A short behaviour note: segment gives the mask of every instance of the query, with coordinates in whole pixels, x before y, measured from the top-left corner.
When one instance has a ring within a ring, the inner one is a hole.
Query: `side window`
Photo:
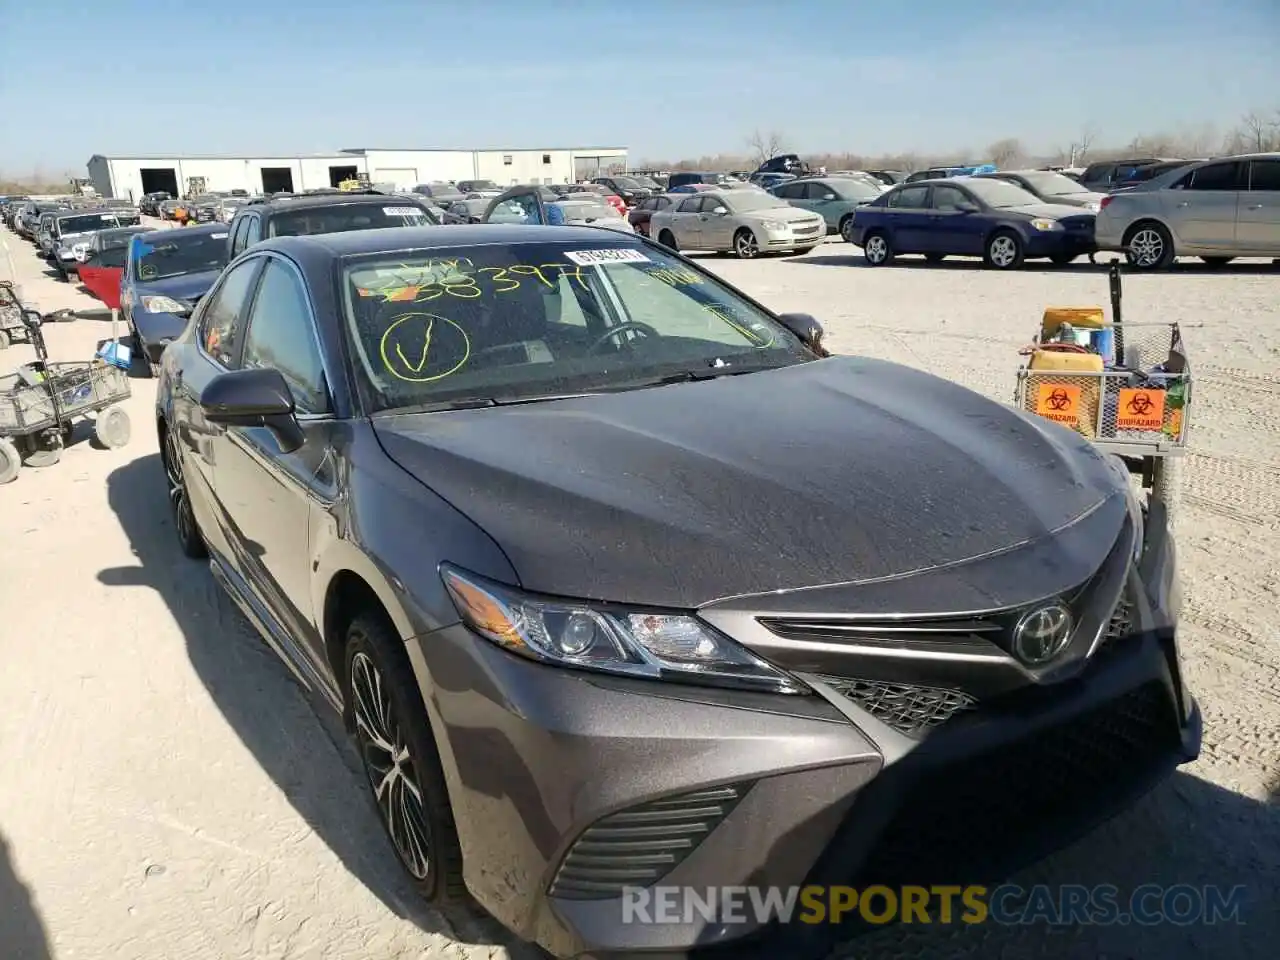
[[[258,259],[239,265],[228,272],[205,306],[201,320],[200,335],[205,351],[213,358],[224,366],[230,367],[234,364],[239,340],[244,328],[244,314],[260,263]]]
[[[280,372],[289,386],[299,414],[317,414],[329,412],[326,384],[311,311],[302,285],[296,274],[277,259],[273,258],[267,262],[248,320],[241,363],[241,368],[274,368]]]
[[[1192,172],[1188,189],[1199,191],[1235,191],[1241,188],[1239,173],[1239,164],[1235,162],[1225,162],[1206,165]]]
[[[701,204],[701,199],[696,194],[682,201],[677,211],[681,213],[697,213]]]
[[[246,249],[252,246],[261,240],[261,219],[256,215],[250,215],[247,219],[243,241],[244,245],[242,249]]]
[[[242,242],[247,223],[247,217],[242,217],[237,219],[233,224],[230,242],[230,254],[229,259],[232,259],[240,253],[243,249]]]
[[[927,199],[928,187],[922,186],[912,186],[900,190],[889,199],[888,206],[899,209],[920,209],[925,207]]]
[[[1253,160],[1250,165],[1250,180],[1249,189],[1253,191],[1263,191],[1280,192],[1280,160]]]
[[[834,190],[829,185],[820,183],[810,183],[802,185],[804,191],[803,195],[805,199],[812,200],[820,200],[834,194]]]
[[[785,184],[775,188],[775,195],[781,198],[789,200],[794,199],[799,199],[801,195],[798,188],[803,185],[789,184]]]
[[[958,188],[950,186],[934,186],[931,203],[935,210],[956,212],[962,204],[970,202],[968,197]]]
[[[542,224],[542,217],[539,209],[537,197],[530,193],[513,196],[506,202],[516,210],[524,223],[535,225]]]

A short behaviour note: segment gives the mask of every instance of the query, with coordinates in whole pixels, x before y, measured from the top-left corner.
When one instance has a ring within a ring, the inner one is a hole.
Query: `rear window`
[[[388,202],[384,204],[363,203],[316,207],[281,212],[270,218],[268,236],[296,236],[404,226],[420,226],[436,224],[436,219],[421,206],[401,203]]]
[[[563,213],[565,223],[576,223],[589,222],[601,219],[620,219],[621,216],[614,207],[606,202],[593,199],[588,195],[578,194],[571,200],[559,201],[550,205]]]
[[[227,263],[227,232],[218,232],[193,235],[184,231],[169,231],[162,242],[143,243],[140,234],[134,242],[135,274],[137,280],[146,282],[207,271],[219,270]]]
[[[102,213],[96,213],[60,218],[58,222],[60,232],[64,234],[89,232],[118,226],[116,214]]]

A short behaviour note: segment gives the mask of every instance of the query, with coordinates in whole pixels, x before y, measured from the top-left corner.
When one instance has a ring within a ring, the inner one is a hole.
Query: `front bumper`
[[[1031,231],[1027,241],[1026,256],[1030,258],[1049,257],[1060,255],[1083,255],[1096,252],[1097,248],[1093,231],[1070,232],[1066,231]]]
[[[793,231],[783,234],[776,234],[761,230],[755,231],[761,250],[788,251],[807,249],[823,242],[827,235],[827,228],[825,224],[812,231],[800,234]]]
[[[924,739],[911,743],[831,686],[813,679],[818,696],[772,696],[621,679],[549,668],[505,653],[457,624],[408,643],[440,748],[464,858],[466,883],[477,900],[505,925],[560,957],[596,956],[625,951],[682,951],[769,933],[756,919],[734,924],[709,923],[695,915],[667,925],[629,922],[621,887],[787,887],[809,883],[976,883],[1043,854],[1117,812],[1199,751],[1201,718],[1183,684],[1174,629],[1178,596],[1174,550],[1159,517],[1152,517],[1146,558],[1127,573],[1134,601],[1127,613],[1139,629],[1110,638],[1071,679],[1022,690],[946,722]]]

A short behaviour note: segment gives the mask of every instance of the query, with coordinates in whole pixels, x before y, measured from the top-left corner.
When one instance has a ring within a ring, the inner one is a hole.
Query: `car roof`
[[[627,245],[636,246],[641,243],[634,235],[600,228],[567,226],[540,226],[516,224],[481,224],[421,227],[393,227],[274,238],[254,245],[250,251],[274,250],[307,259],[322,257],[344,257],[473,246],[578,242],[588,247]]]
[[[254,204],[255,208],[265,208],[271,212],[330,207],[337,205],[386,205],[390,203],[409,204],[418,204],[417,199],[406,196],[396,196],[380,193],[358,193],[353,191],[328,194],[307,194],[273,198],[262,204]]]
[[[144,241],[148,243],[157,242],[165,242],[168,238],[177,237],[206,236],[220,233],[225,236],[229,229],[226,223],[211,223],[177,229],[150,230],[144,234]]]

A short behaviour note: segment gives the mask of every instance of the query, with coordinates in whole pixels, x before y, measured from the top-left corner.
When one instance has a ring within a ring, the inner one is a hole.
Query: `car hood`
[[[820,218],[818,214],[801,208],[786,205],[779,207],[754,210],[735,215],[744,220],[772,220],[790,223],[809,222]]]
[[[375,417],[377,434],[390,458],[469,516],[501,545],[526,589],[557,595],[691,609],[730,596],[901,576],[985,556],[1046,537],[1089,513],[1120,489],[1115,474],[1087,442],[1061,427],[1012,410],[952,383],[903,366],[865,358],[832,358],[761,373],[528,405]]]
[[[1004,208],[1000,208],[997,212],[1019,214],[1034,218],[1059,219],[1071,216],[1078,216],[1085,212],[1084,208],[1072,205],[1052,203],[1036,203]]]
[[[135,283],[135,291],[138,296],[165,296],[180,300],[196,301],[208,291],[221,273],[216,271],[205,271],[149,281]]]

